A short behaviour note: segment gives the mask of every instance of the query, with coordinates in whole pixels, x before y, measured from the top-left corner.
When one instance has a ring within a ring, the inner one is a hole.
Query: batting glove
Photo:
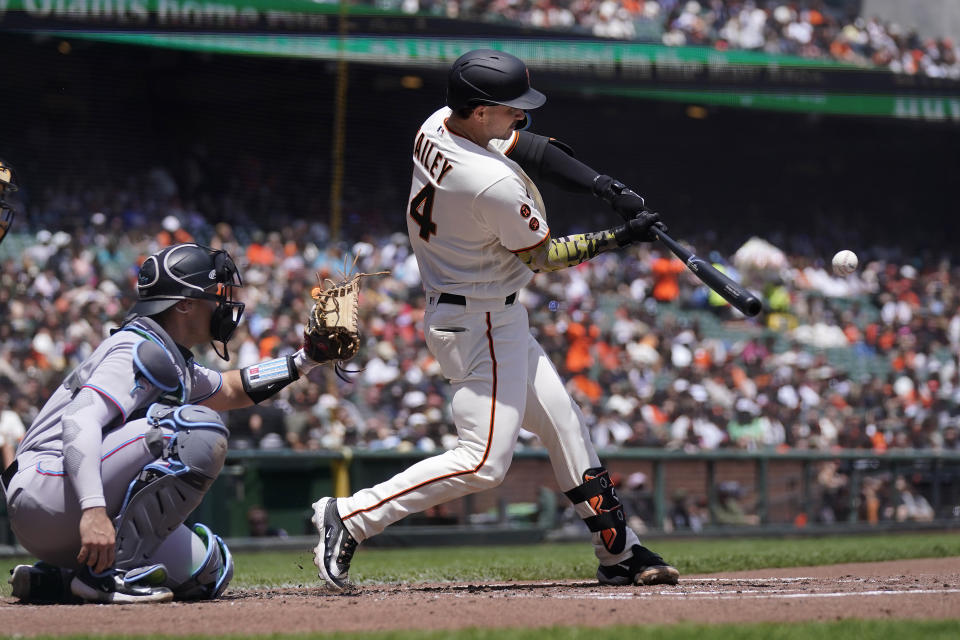
[[[627,186],[607,175],[598,175],[594,180],[592,193],[606,202],[616,211],[626,218],[631,217],[645,210],[645,200]]]
[[[666,232],[667,228],[660,220],[660,215],[654,211],[645,210],[638,213],[625,224],[614,229],[614,236],[619,246],[625,246],[637,242],[651,242],[658,239],[653,230],[654,226]]]

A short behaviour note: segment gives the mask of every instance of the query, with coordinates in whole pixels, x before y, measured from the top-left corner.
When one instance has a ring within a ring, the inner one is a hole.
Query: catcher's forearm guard
[[[244,390],[256,405],[277,393],[282,389],[299,378],[300,373],[295,363],[294,356],[290,355],[266,361],[241,369],[241,377]]]

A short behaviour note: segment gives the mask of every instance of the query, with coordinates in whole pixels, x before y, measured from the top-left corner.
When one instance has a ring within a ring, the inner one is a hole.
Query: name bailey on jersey
[[[425,133],[421,131],[416,140],[414,151],[414,158],[422,165],[424,169],[436,182],[439,185],[447,173],[453,169],[453,164],[442,155],[433,141],[425,139]],[[437,175],[438,168],[440,169]]]

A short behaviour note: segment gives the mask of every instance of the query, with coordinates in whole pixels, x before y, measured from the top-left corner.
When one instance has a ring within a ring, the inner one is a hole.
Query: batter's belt
[[[465,306],[467,303],[465,297],[457,294],[441,293],[437,299],[438,304],[439,303],[455,304]],[[510,305],[514,303],[518,294],[515,292],[505,297],[505,305]]]

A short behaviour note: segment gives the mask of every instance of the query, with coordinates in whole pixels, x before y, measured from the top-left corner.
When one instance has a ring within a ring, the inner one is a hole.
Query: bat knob
[[[743,311],[747,316],[752,317],[757,315],[763,310],[763,306],[760,300],[754,296],[750,296],[744,303]]]

